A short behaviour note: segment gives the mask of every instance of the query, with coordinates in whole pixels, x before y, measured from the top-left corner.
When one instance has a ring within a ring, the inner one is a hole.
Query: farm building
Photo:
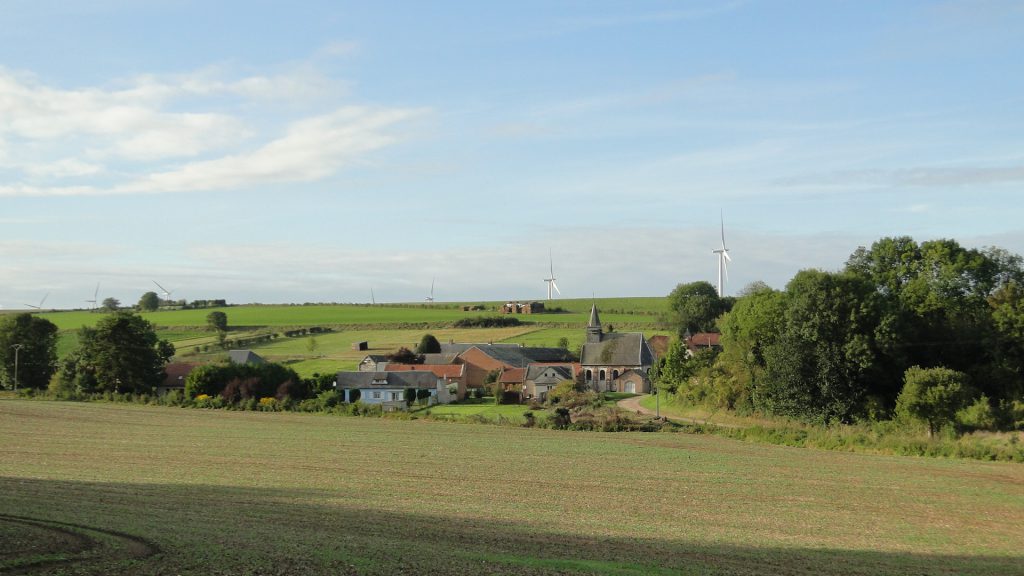
[[[429,405],[449,403],[454,400],[454,395],[449,393],[448,384],[442,379],[427,371],[385,372],[353,372],[345,371],[337,373],[336,382],[336,389],[343,392],[346,403],[354,401],[356,395],[352,391],[358,391],[358,400],[366,404],[380,404],[385,411],[403,410],[407,408],[406,400],[406,390],[426,390],[428,395],[426,400]]]
[[[503,370],[498,380],[506,394],[515,394],[517,401],[522,402],[535,399],[539,401],[545,401],[549,392],[560,383],[567,380],[575,381],[580,371],[580,365],[571,363],[557,363],[553,364],[533,363],[524,368],[513,368]]]
[[[510,301],[503,305],[501,309],[501,313],[506,314],[532,314],[543,313],[545,310],[544,303],[540,302],[532,302],[522,303]]]
[[[649,371],[654,362],[654,353],[642,333],[603,333],[596,304],[592,308],[590,320],[587,327],[587,338],[582,350],[581,361],[585,383],[594,390],[600,392],[606,391],[636,393],[650,393]]]
[[[368,341],[360,341],[352,343],[351,348],[352,350],[361,351],[365,351],[369,349]]]
[[[358,365],[358,371],[365,372],[373,372],[382,370],[384,366],[388,363],[388,357],[385,355],[378,355],[372,354],[364,357]]]

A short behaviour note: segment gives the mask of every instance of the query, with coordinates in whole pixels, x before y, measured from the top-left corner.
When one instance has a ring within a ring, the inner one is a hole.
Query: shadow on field
[[[376,510],[364,504],[374,488],[342,498],[335,492],[230,488],[193,485],[90,483],[0,477],[0,534],[19,534],[19,525],[59,527],[65,542],[55,538],[53,548],[32,539],[47,539],[46,532],[27,532],[0,547],[0,574],[424,574],[565,574],[588,573],[624,575],[669,574],[778,574],[782,575],[961,574],[1024,575],[1024,557],[959,556],[761,546],[756,541],[743,546],[701,542],[699,526],[694,526],[694,539],[687,541],[658,539],[658,518],[652,518],[645,537],[628,538],[559,533],[496,520],[459,517],[459,510],[413,513]],[[98,541],[94,546],[76,546],[70,529]],[[151,542],[154,554],[141,556],[131,543]],[[409,503],[430,511],[429,501]],[[496,499],[509,493],[496,486]],[[119,537],[103,541],[102,534],[113,534]]]

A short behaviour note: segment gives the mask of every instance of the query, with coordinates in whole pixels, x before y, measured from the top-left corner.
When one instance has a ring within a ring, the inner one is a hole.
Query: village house
[[[688,331],[684,335],[684,343],[687,349],[687,356],[691,357],[701,350],[721,349],[720,333],[700,332],[692,334]]]
[[[465,374],[466,365],[462,364],[402,364],[390,363],[385,366],[384,371],[391,372],[409,372],[418,371],[431,373],[440,380],[443,380],[447,387],[454,386],[456,391],[455,395],[455,399],[462,400],[466,397],[467,390],[464,378]]]
[[[605,333],[602,328],[597,309],[594,303],[588,324],[586,341],[583,346],[581,357],[582,368],[586,385],[598,392],[606,392],[649,393],[651,388],[648,374],[655,360],[654,353],[642,333]]]
[[[166,365],[165,370],[165,378],[163,382],[156,387],[156,394],[161,397],[169,392],[179,390],[183,392],[185,388],[185,381],[196,365],[188,363],[173,362]]]
[[[388,362],[388,357],[384,355],[371,354],[364,357],[360,362],[358,366],[358,371],[365,372],[371,372],[382,371]]]
[[[380,404],[385,411],[406,410],[406,390],[425,390],[429,393],[427,405],[451,403],[456,397],[449,392],[447,382],[428,371],[377,372],[342,371],[337,374],[335,385],[337,390],[343,392],[345,402],[361,401],[365,404]]]

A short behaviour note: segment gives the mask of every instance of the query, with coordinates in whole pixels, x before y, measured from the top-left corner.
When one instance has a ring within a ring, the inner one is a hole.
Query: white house
[[[346,371],[337,373],[336,389],[344,392],[345,402],[355,401],[356,397],[353,391],[358,390],[358,400],[366,404],[381,404],[386,411],[406,409],[406,390],[429,390],[428,405],[451,403],[455,397],[448,391],[448,382],[429,371],[373,372]]]

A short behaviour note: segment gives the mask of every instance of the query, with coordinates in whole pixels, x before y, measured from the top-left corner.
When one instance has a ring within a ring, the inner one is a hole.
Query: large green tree
[[[165,379],[164,367],[174,354],[174,345],[158,338],[153,325],[137,314],[129,311],[119,311],[101,319],[94,328],[84,327],[79,332],[79,348],[65,364],[63,379],[74,379],[80,391],[106,391],[148,393]]]
[[[15,362],[17,358],[17,387],[41,389],[47,386],[57,367],[56,345],[58,336],[58,329],[51,321],[27,313],[0,317],[0,375],[6,388],[14,388]]]
[[[709,282],[699,281],[695,282],[677,285],[668,296],[669,307],[679,328],[679,333],[682,334],[688,330],[692,333],[713,331],[718,317],[729,309],[729,301],[719,297],[715,288]]]
[[[143,294],[139,301],[138,306],[139,310],[146,312],[150,312],[158,310],[160,302],[158,295],[154,292],[150,291]]]
[[[905,384],[898,399],[897,410],[902,415],[927,423],[930,436],[943,427],[953,423],[958,410],[965,406],[969,397],[967,389],[967,376],[961,372],[941,367],[927,369],[915,366],[908,369],[905,374]]]
[[[435,336],[431,334],[425,334],[421,339],[415,351],[417,354],[440,353],[441,351],[441,345]]]
[[[226,313],[222,311],[211,311],[206,317],[207,324],[210,329],[222,332],[226,331],[228,327],[228,318]]]

